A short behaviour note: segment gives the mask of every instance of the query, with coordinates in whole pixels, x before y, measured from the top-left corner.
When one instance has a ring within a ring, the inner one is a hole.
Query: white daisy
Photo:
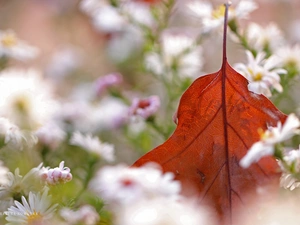
[[[277,68],[281,63],[279,58],[274,55],[265,60],[266,53],[262,52],[257,54],[255,59],[250,51],[246,51],[248,62],[246,65],[241,63],[234,65],[235,69],[240,73],[247,78],[249,82],[248,89],[253,92],[259,94],[263,94],[268,97],[272,96],[271,91],[272,87],[278,91],[278,92],[282,92],[282,87],[280,83],[280,78],[279,74],[286,74],[286,70]]]
[[[275,53],[281,59],[283,66],[287,67],[291,69],[295,69],[299,75],[300,71],[300,46],[298,43],[297,45],[291,46],[284,46],[280,48],[277,49]]]
[[[84,135],[82,133],[78,132],[74,132],[70,140],[70,145],[75,145],[87,150],[88,151],[95,153],[105,160],[110,162],[114,161],[114,147],[112,144],[104,143],[101,142],[98,137],[94,137],[90,134]]]
[[[267,26],[266,27],[262,27],[259,25],[255,23],[250,23],[245,32],[245,36],[251,47],[258,51],[261,51],[265,49],[271,50],[273,52],[277,49],[284,44],[285,41],[282,32],[275,23],[271,23]]]
[[[53,114],[56,108],[56,103],[52,96],[52,88],[50,84],[43,80],[40,73],[34,70],[27,70],[10,69],[0,72],[0,116],[4,116],[14,123],[22,129],[35,129],[44,124]]]
[[[192,78],[199,76],[201,70],[203,65],[202,48],[195,43],[195,38],[190,35],[181,32],[167,31],[162,34],[161,41],[161,52],[157,52],[153,51],[148,53],[145,58],[145,65],[148,70],[159,76],[165,76],[169,79],[175,79],[176,77],[183,78],[187,77]]]
[[[171,173],[167,173],[163,174],[159,167],[151,165],[147,165],[139,168],[132,168],[123,165],[109,166],[104,167],[98,172],[93,180],[90,184],[90,187],[94,192],[102,197],[110,203],[114,203],[118,205],[130,204],[145,197],[146,199],[159,196],[169,198],[177,198],[181,188],[179,182],[174,180],[174,175]]]
[[[10,57],[18,60],[25,61],[34,58],[38,55],[38,49],[27,44],[23,41],[18,39],[15,33],[11,30],[3,31],[0,30],[0,57]]]
[[[41,163],[38,167],[35,167],[30,170],[25,176],[20,175],[19,167],[15,169],[14,173],[10,172],[7,173],[7,178],[8,182],[7,182],[1,186],[0,187],[0,198],[1,200],[6,199],[9,197],[11,197],[15,194],[25,193],[26,194],[33,190],[39,190],[40,187],[41,189],[39,175],[42,165]]]
[[[218,28],[222,27],[224,22],[225,7],[224,5],[220,5],[220,6],[214,9],[212,4],[210,2],[193,0],[193,1],[187,3],[188,14],[189,13],[198,18],[201,20],[203,28],[203,32],[208,32]],[[257,8],[257,4],[254,1],[250,0],[242,0],[235,6],[231,6],[229,9],[229,20],[236,18],[238,19],[247,18],[249,14]]]
[[[284,141],[290,138],[294,135],[299,133],[299,129],[300,123],[299,119],[293,114],[290,114],[287,118],[285,122],[282,126],[281,122],[278,122],[277,127],[268,127],[268,128],[265,132],[261,132],[260,135],[261,136],[260,141],[254,143],[240,162],[240,165],[245,168],[249,167],[252,163],[259,161],[262,157],[269,155],[273,155],[274,153],[274,145]]]
[[[6,219],[9,225],[18,225],[22,224],[26,225],[43,224],[51,219],[57,205],[58,204],[52,205],[51,200],[51,196],[48,196],[48,191],[47,189],[40,193],[34,194],[36,193],[29,192],[28,202],[24,196],[22,196],[22,203],[15,201],[15,206],[11,206],[5,213],[7,215]]]

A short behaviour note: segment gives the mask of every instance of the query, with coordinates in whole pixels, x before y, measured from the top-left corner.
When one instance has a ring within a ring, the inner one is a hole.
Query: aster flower
[[[196,45],[194,37],[185,33],[179,32],[167,31],[162,34],[160,45],[161,43],[161,51],[159,52],[154,51],[147,54],[145,58],[145,65],[147,69],[153,73],[158,76],[166,76],[167,79],[175,79],[176,77],[183,78],[193,78],[198,76],[201,70],[203,65],[202,48]]]
[[[111,73],[97,79],[95,83],[95,88],[98,95],[101,95],[104,91],[110,87],[118,85],[122,83],[123,79],[122,75],[118,73]]]
[[[70,171],[70,168],[66,167],[64,167],[64,161],[62,161],[59,165],[59,167],[52,168],[46,167],[48,168],[43,167],[40,171],[40,176],[43,181],[50,185],[55,185],[64,183],[68,182],[72,180],[72,175]]]
[[[3,165],[3,163],[0,159],[0,186],[4,186],[8,184],[9,182],[7,175],[9,171],[9,169]]]
[[[52,205],[51,200],[51,196],[48,196],[48,190],[46,189],[41,193],[37,193],[29,192],[28,202],[24,196],[22,196],[22,203],[14,200],[15,206],[11,206],[5,213],[6,215],[6,220],[9,222],[8,225],[18,225],[22,224],[26,225],[43,224],[51,219],[54,211],[57,205],[58,204]]]
[[[297,75],[298,74],[300,73],[300,45],[295,45],[293,46],[284,46],[280,48],[277,49],[275,53],[280,59],[282,63],[283,66],[289,69],[293,69],[297,71]]]
[[[52,89],[51,85],[41,78],[41,74],[37,71],[33,70],[27,70],[10,69],[0,72],[0,116],[5,117],[22,129],[34,130],[46,122],[53,114],[56,108],[56,103],[52,96]]]
[[[78,132],[74,132],[70,140],[70,145],[75,145],[87,150],[87,151],[95,153],[105,160],[110,162],[114,161],[114,147],[112,144],[104,143],[101,142],[98,137],[94,137],[90,134],[84,135],[82,133]]]
[[[10,57],[19,60],[24,61],[35,58],[36,57],[38,53],[38,49],[25,43],[25,42],[19,39],[18,38],[14,32],[10,30],[4,31],[0,31],[0,57]]]
[[[261,27],[261,26],[255,23],[250,23],[248,27],[245,32],[245,36],[247,40],[251,47],[258,51],[266,50],[269,51],[273,52],[277,49],[284,44],[285,40],[284,40],[282,32],[278,27],[276,24],[272,23],[265,27]]]
[[[260,137],[261,135],[260,141],[254,143],[240,162],[240,165],[245,168],[249,167],[253,163],[259,161],[262,157],[270,155],[274,155],[275,148],[274,146],[279,143],[285,141],[290,138],[294,135],[299,133],[299,129],[300,123],[299,119],[293,114],[290,114],[283,125],[279,121],[276,127],[269,127],[265,132],[261,132]]]
[[[145,99],[134,98],[131,105],[129,109],[129,115],[132,116],[139,116],[143,118],[143,119],[147,119],[155,114],[158,110],[160,106],[160,100],[158,96],[151,96]]]
[[[220,6],[214,9],[212,4],[210,2],[193,0],[187,4],[188,13],[192,14],[192,15],[201,20],[204,32],[208,32],[218,28],[222,27],[224,20],[225,5],[220,5]],[[234,7],[230,7],[229,12],[229,20],[236,19],[234,18],[240,19],[247,18],[249,14],[257,8],[257,4],[254,1],[250,0],[242,0]]]
[[[174,181],[174,175],[171,173],[167,173],[163,174],[161,170],[157,166],[149,165],[139,168],[129,168],[123,165],[116,166],[107,166],[102,168],[91,182],[90,187],[94,192],[102,197],[110,203],[125,205],[133,203],[138,200],[145,198],[146,199],[159,196],[167,198],[177,198],[180,191],[180,184],[178,181]]]
[[[25,176],[20,175],[19,167],[15,169],[14,173],[10,172],[7,173],[7,182],[4,184],[0,186],[0,198],[1,200],[6,199],[14,195],[14,194],[18,194],[22,193],[26,194],[30,193],[28,192],[34,190],[39,190],[39,188],[41,188],[40,184],[39,173],[42,167],[42,163],[37,167],[35,167],[30,170]]]
[[[22,149],[22,142],[23,138],[25,138],[20,129],[14,124],[10,122],[7,118],[1,117],[0,118],[0,137],[4,139],[4,144],[10,145],[9,146],[9,147],[18,149]]]
[[[115,225],[158,225],[162,224],[167,225],[188,225],[211,224],[216,224],[213,217],[209,216],[209,212],[203,207],[198,206],[187,201],[183,201],[179,202],[168,199],[162,198],[155,198],[153,199],[141,200],[122,208],[116,212],[116,218]]]
[[[99,215],[93,207],[89,205],[83,205],[76,211],[74,211],[68,208],[64,208],[60,210],[60,214],[68,223],[69,224],[76,224],[95,225],[100,219]]]
[[[35,132],[35,134],[38,138],[38,141],[49,147],[51,148],[49,149],[54,149],[58,147],[60,143],[64,140],[66,136],[66,132],[65,131],[61,129],[59,125],[53,121],[49,121],[49,122],[40,128]]]
[[[286,70],[277,68],[281,63],[279,58],[275,56],[272,56],[267,59],[265,59],[266,54],[263,51],[257,54],[255,59],[250,51],[246,51],[248,61],[247,65],[239,63],[234,66],[237,71],[247,78],[249,82],[248,89],[253,92],[259,94],[263,94],[268,97],[272,95],[270,89],[275,88],[278,92],[282,92],[282,87],[280,83],[280,78],[279,74],[286,74]]]

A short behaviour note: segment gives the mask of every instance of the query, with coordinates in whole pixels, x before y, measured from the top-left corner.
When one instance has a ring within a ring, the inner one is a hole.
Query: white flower
[[[209,215],[208,211],[204,208],[190,203],[186,201],[177,202],[169,199],[163,198],[156,198],[152,199],[144,199],[140,201],[135,202],[121,209],[116,212],[116,218],[115,225],[160,225],[162,224],[167,225],[190,225],[211,224],[215,224],[214,218]]]
[[[87,225],[93,225],[97,223],[100,219],[99,215],[93,207],[89,205],[83,205],[85,206],[81,206],[77,211],[74,211],[68,208],[65,208],[61,209],[60,214],[68,223],[69,224],[77,224],[81,223]]]
[[[289,46],[285,46],[277,49],[275,53],[280,58],[283,65],[284,66],[292,68],[297,70],[298,74],[300,73],[300,45],[298,44],[299,45]]]
[[[52,168],[46,167],[48,168],[43,167],[40,172],[41,179],[45,181],[47,184],[54,185],[60,184],[68,182],[72,180],[72,175],[70,171],[70,168],[66,167],[64,167],[64,161],[62,161],[59,165],[59,167]]]
[[[38,49],[27,44],[23,41],[18,39],[13,31],[9,30],[5,31],[0,31],[0,57],[10,57],[18,60],[25,61],[34,58],[38,55]]]
[[[165,31],[161,38],[161,52],[151,52],[146,55],[145,62],[146,68],[150,71],[159,76],[165,76],[169,79],[173,79],[177,77],[182,78],[188,77],[193,78],[198,76],[201,70],[203,65],[202,48],[196,45],[195,40],[192,36],[181,32]]]
[[[47,66],[46,71],[46,75],[51,78],[58,82],[62,81],[61,80],[72,72],[81,65],[82,59],[79,50],[74,47],[66,47],[64,46],[53,54],[50,60],[50,62]]]
[[[7,118],[1,117],[0,118],[0,137],[4,137],[4,143],[9,145],[12,148],[22,149],[22,141],[24,137],[20,129],[14,124],[10,122]]]
[[[109,3],[105,0],[82,0],[80,3],[80,9],[84,12],[91,15],[98,9],[104,6],[107,6]]]
[[[284,40],[283,35],[281,31],[276,24],[272,23],[265,27],[261,27],[261,26],[255,23],[251,23],[248,27],[245,33],[247,41],[249,42],[250,46],[254,48],[255,50],[260,51],[264,50],[266,48],[272,51],[272,52],[276,50],[276,49],[284,44]]]
[[[101,142],[98,137],[94,137],[90,134],[84,135],[79,132],[74,132],[70,140],[70,144],[78,146],[83,148],[87,150],[88,151],[95,153],[104,159],[110,162],[114,160],[114,147],[112,144],[104,143]]]
[[[0,73],[0,116],[4,116],[14,123],[22,129],[35,129],[44,124],[53,114],[56,108],[56,103],[52,97],[52,87],[46,81],[42,79],[41,75],[38,71],[32,70],[26,70],[8,69]]]
[[[37,130],[35,133],[38,138],[38,141],[49,147],[51,148],[49,149],[54,149],[58,147],[60,143],[64,140],[66,136],[66,132],[65,131],[61,129],[59,125],[53,121],[49,121],[49,122]]]
[[[274,153],[274,145],[278,143],[282,142],[290,138],[299,132],[300,121],[299,120],[294,114],[290,114],[287,118],[283,126],[282,126],[281,122],[278,122],[277,127],[268,127],[268,129],[260,134],[261,138],[258,142],[254,143],[240,162],[240,165],[245,168],[249,167],[252,163],[259,161],[262,157],[269,155],[273,155]]]
[[[108,5],[98,9],[94,12],[92,17],[93,21],[93,24],[97,30],[107,33],[112,33],[122,31],[127,24],[127,22],[123,16],[119,12],[118,8],[113,7],[113,6]]]
[[[48,196],[48,191],[47,189],[40,193],[34,194],[36,193],[29,192],[28,202],[24,196],[22,196],[22,203],[18,202],[19,201],[14,201],[15,205],[10,207],[5,213],[7,215],[6,219],[9,225],[13,225],[28,224],[28,225],[41,224],[51,219],[54,211],[57,205],[52,205],[51,200],[51,196]]]
[[[27,194],[30,192],[28,191],[36,190],[40,188],[40,183],[39,174],[42,167],[42,163],[37,167],[35,167],[30,170],[25,176],[20,175],[19,168],[16,168],[14,174],[10,172],[7,173],[7,178],[8,182],[7,182],[1,186],[0,187],[0,200],[8,198],[6,197],[10,197],[14,194],[20,194],[20,192]]]
[[[291,174],[287,173],[283,173],[280,179],[280,187],[284,187],[283,188],[291,190],[291,191],[295,189],[300,187],[300,181],[297,179]]]
[[[133,203],[138,200],[145,198],[150,198],[159,196],[169,198],[177,198],[180,191],[180,184],[178,181],[174,181],[174,175],[171,173],[165,173],[164,175],[160,169],[151,165],[147,165],[140,168],[129,168],[123,165],[119,165],[117,166],[107,166],[102,168],[97,174],[94,179],[90,184],[90,188],[97,194],[104,198],[104,199],[110,203],[115,203],[118,205],[129,204]]]
[[[187,4],[188,13],[189,13],[198,18],[201,20],[203,28],[203,32],[208,32],[215,29],[219,28],[223,25],[224,21],[225,7],[224,5],[220,5],[220,6],[214,9],[211,3],[206,1],[201,1],[193,0]],[[249,14],[257,8],[257,4],[254,1],[250,0],[241,0],[235,7],[235,9],[232,5],[229,9],[229,20],[236,18],[240,19],[245,18],[247,18]]]
[[[268,97],[272,96],[270,88],[275,88],[278,92],[282,92],[282,87],[280,83],[280,78],[279,74],[286,74],[286,70],[282,69],[277,69],[281,62],[279,58],[274,55],[265,60],[265,53],[260,51],[257,55],[255,59],[250,51],[246,51],[248,61],[247,65],[239,63],[234,66],[237,71],[247,78],[249,82],[248,89],[253,92],[259,94],[263,94]]]
[[[7,175],[9,171],[9,169],[3,165],[3,163],[0,159],[0,186],[4,186],[8,184],[9,182]]]

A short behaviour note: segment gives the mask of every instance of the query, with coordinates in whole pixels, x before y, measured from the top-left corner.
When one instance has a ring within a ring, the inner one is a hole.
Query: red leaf
[[[228,64],[226,57],[226,29],[227,23],[226,18],[224,29],[223,63],[221,68],[218,72],[198,78],[186,91],[181,98],[177,114],[178,125],[172,136],[164,143],[148,153],[135,162],[133,166],[140,166],[150,161],[159,163],[165,171],[170,171],[174,173],[177,180],[181,180],[183,187],[183,193],[187,195],[196,194],[199,200],[212,205],[218,213],[223,224],[233,224],[239,208],[252,200],[247,197],[247,193],[255,194],[259,187],[269,184],[279,184],[279,172],[277,163],[272,157],[267,157],[246,169],[240,167],[239,162],[253,143],[259,140],[258,128],[266,129],[267,125],[276,126],[278,121],[284,122],[286,116],[282,113],[265,97],[248,91],[248,81]]]

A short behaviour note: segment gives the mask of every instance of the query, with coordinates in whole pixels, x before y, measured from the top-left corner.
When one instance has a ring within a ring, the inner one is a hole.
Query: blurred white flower
[[[214,9],[212,4],[210,2],[193,0],[193,1],[188,2],[186,6],[188,10],[187,12],[200,19],[202,23],[203,28],[202,28],[204,33],[222,27],[224,22],[225,6],[221,5]],[[251,0],[242,0],[235,6],[230,6],[228,15],[230,20],[235,18],[240,19],[248,18],[248,15],[257,8],[257,4]]]
[[[29,192],[28,202],[24,196],[22,196],[22,203],[18,202],[19,201],[14,201],[15,205],[10,207],[4,214],[6,215],[6,219],[10,225],[25,224],[44,224],[51,219],[57,205],[58,204],[52,205],[51,200],[51,196],[48,196],[48,190],[46,189],[41,193],[36,193]]]
[[[7,177],[9,170],[9,169],[3,165],[3,161],[0,160],[0,186],[4,186],[8,184],[9,183],[8,176]]]
[[[298,149],[296,150],[290,150],[285,153],[283,159],[284,163],[290,168],[292,168],[294,174],[295,173],[296,174],[300,172],[300,150]],[[300,187],[300,180],[296,178],[293,174],[290,174],[282,164],[281,161],[280,163],[283,173],[280,180],[280,186],[286,189],[294,190],[296,188]]]
[[[36,190],[41,187],[39,185],[40,183],[39,174],[42,167],[42,163],[37,167],[35,167],[30,170],[25,176],[20,175],[19,167],[15,169],[14,173],[10,172],[7,173],[7,178],[8,182],[7,182],[1,186],[0,187],[0,198],[1,200],[6,199],[9,197],[11,197],[15,194],[20,194],[20,192],[27,194],[31,191]]]
[[[273,52],[277,49],[284,44],[285,41],[282,32],[275,23],[271,23],[267,26],[266,27],[262,27],[259,25],[255,23],[250,23],[245,32],[245,36],[251,47],[258,51],[261,51],[265,49],[271,50]]]
[[[81,62],[81,56],[77,48],[71,47],[62,47],[61,49],[55,52],[51,58],[49,63],[46,68],[46,76],[51,78],[56,81],[61,81],[64,77],[68,75],[73,71],[80,66]]]
[[[66,132],[62,129],[61,128],[57,123],[53,121],[49,121],[49,122],[40,128],[35,132],[35,134],[38,138],[38,141],[43,144],[47,146],[51,149],[54,149],[58,147],[60,143],[64,140],[66,136]]]
[[[158,96],[154,95],[153,96],[149,96],[149,97],[144,99],[134,98],[131,105],[129,109],[129,116],[139,116],[143,118],[143,119],[147,119],[155,114],[158,110],[160,106],[160,100]]]
[[[72,180],[72,175],[70,171],[70,168],[66,167],[64,167],[64,161],[62,161],[61,163],[60,161],[59,167],[52,168],[48,167],[47,168],[43,167],[40,171],[40,175],[41,179],[47,183],[47,184],[52,185],[62,184],[68,182]]]
[[[69,224],[77,224],[94,225],[100,220],[100,216],[99,215],[93,207],[89,205],[83,205],[76,211],[74,211],[68,208],[63,208],[60,210],[60,214],[68,223]]]
[[[114,161],[114,147],[112,144],[104,143],[101,142],[98,137],[94,137],[90,134],[84,135],[82,133],[78,132],[74,132],[71,137],[70,142],[71,145],[75,145],[87,150],[87,151],[95,153],[107,161],[110,162]]]
[[[19,39],[18,38],[14,32],[10,30],[4,31],[0,30],[0,57],[10,57],[19,60],[24,61],[29,60],[35,58],[38,54],[38,49],[25,43],[25,42]]]
[[[22,149],[22,139],[25,138],[20,129],[14,124],[10,122],[7,118],[1,117],[0,118],[0,137],[3,138],[4,138],[4,143],[9,145],[9,146],[13,148]]]
[[[117,211],[115,225],[162,225],[160,224],[168,225],[194,225],[207,224],[212,225],[216,224],[213,217],[209,213],[204,207],[200,207],[196,205],[186,201],[181,201],[179,202],[172,200],[164,198],[156,198],[152,199],[144,199],[133,203]]]
[[[56,103],[52,96],[52,86],[44,80],[42,78],[40,72],[33,70],[27,70],[10,69],[0,72],[0,116],[4,116],[14,123],[22,129],[35,129],[47,122],[54,112],[56,108]]]
[[[119,73],[111,73],[104,76],[99,77],[95,82],[94,84],[96,91],[97,95],[100,95],[104,93],[106,89],[107,89],[113,86],[116,86],[122,83],[123,79],[122,75]]]
[[[102,168],[96,175],[90,184],[90,188],[97,194],[110,203],[116,203],[117,205],[130,204],[138,200],[157,197],[178,198],[181,187],[179,182],[174,180],[174,175],[168,172],[163,174],[161,170],[157,166],[147,165],[140,168],[130,168],[124,165],[119,165],[117,166],[107,166]]]
[[[92,18],[93,24],[97,30],[98,30],[105,33],[112,33],[122,31],[127,24],[127,22],[125,18],[120,14],[119,9],[110,5],[105,6],[98,9],[92,14]]]
[[[128,26],[123,27],[122,31],[119,32],[110,36],[110,38],[107,44],[107,48],[108,56],[114,61],[118,63],[121,62],[125,61],[127,59],[132,55],[133,55],[140,50],[144,42],[143,33],[141,29],[137,27],[132,25],[128,25]]]
[[[252,163],[259,161],[262,157],[275,154],[274,153],[274,145],[284,141],[290,138],[294,135],[299,133],[299,129],[300,123],[299,119],[293,114],[290,114],[287,118],[285,122],[282,127],[281,122],[278,122],[277,127],[270,127],[265,131],[260,133],[260,141],[254,143],[248,151],[246,155],[241,159],[240,164],[241,166],[245,168],[249,167]]]
[[[84,12],[91,15],[98,9],[105,6],[109,5],[109,3],[105,0],[82,0],[80,3],[80,9]]]
[[[285,66],[297,70],[298,74],[300,73],[300,46],[298,43],[297,45],[291,46],[284,46],[280,48],[277,49],[275,53],[280,59],[284,67]]]
[[[185,33],[179,32],[175,32],[167,31],[162,34],[161,41],[161,52],[155,52],[155,51],[148,53],[145,58],[145,65],[148,70],[159,76],[165,76],[169,79],[173,79],[177,76],[180,78],[186,78],[184,77],[194,78],[200,75],[201,70],[203,65],[202,48],[196,45],[194,37]]]
[[[280,59],[274,55],[265,60],[265,53],[260,51],[257,55],[255,59],[250,51],[246,51],[248,62],[246,65],[241,63],[235,64],[234,66],[237,71],[247,78],[249,82],[248,89],[253,92],[259,94],[263,94],[268,97],[272,95],[270,89],[275,88],[278,92],[282,92],[282,87],[280,83],[280,78],[279,74],[286,74],[286,70],[277,68],[281,63]]]

